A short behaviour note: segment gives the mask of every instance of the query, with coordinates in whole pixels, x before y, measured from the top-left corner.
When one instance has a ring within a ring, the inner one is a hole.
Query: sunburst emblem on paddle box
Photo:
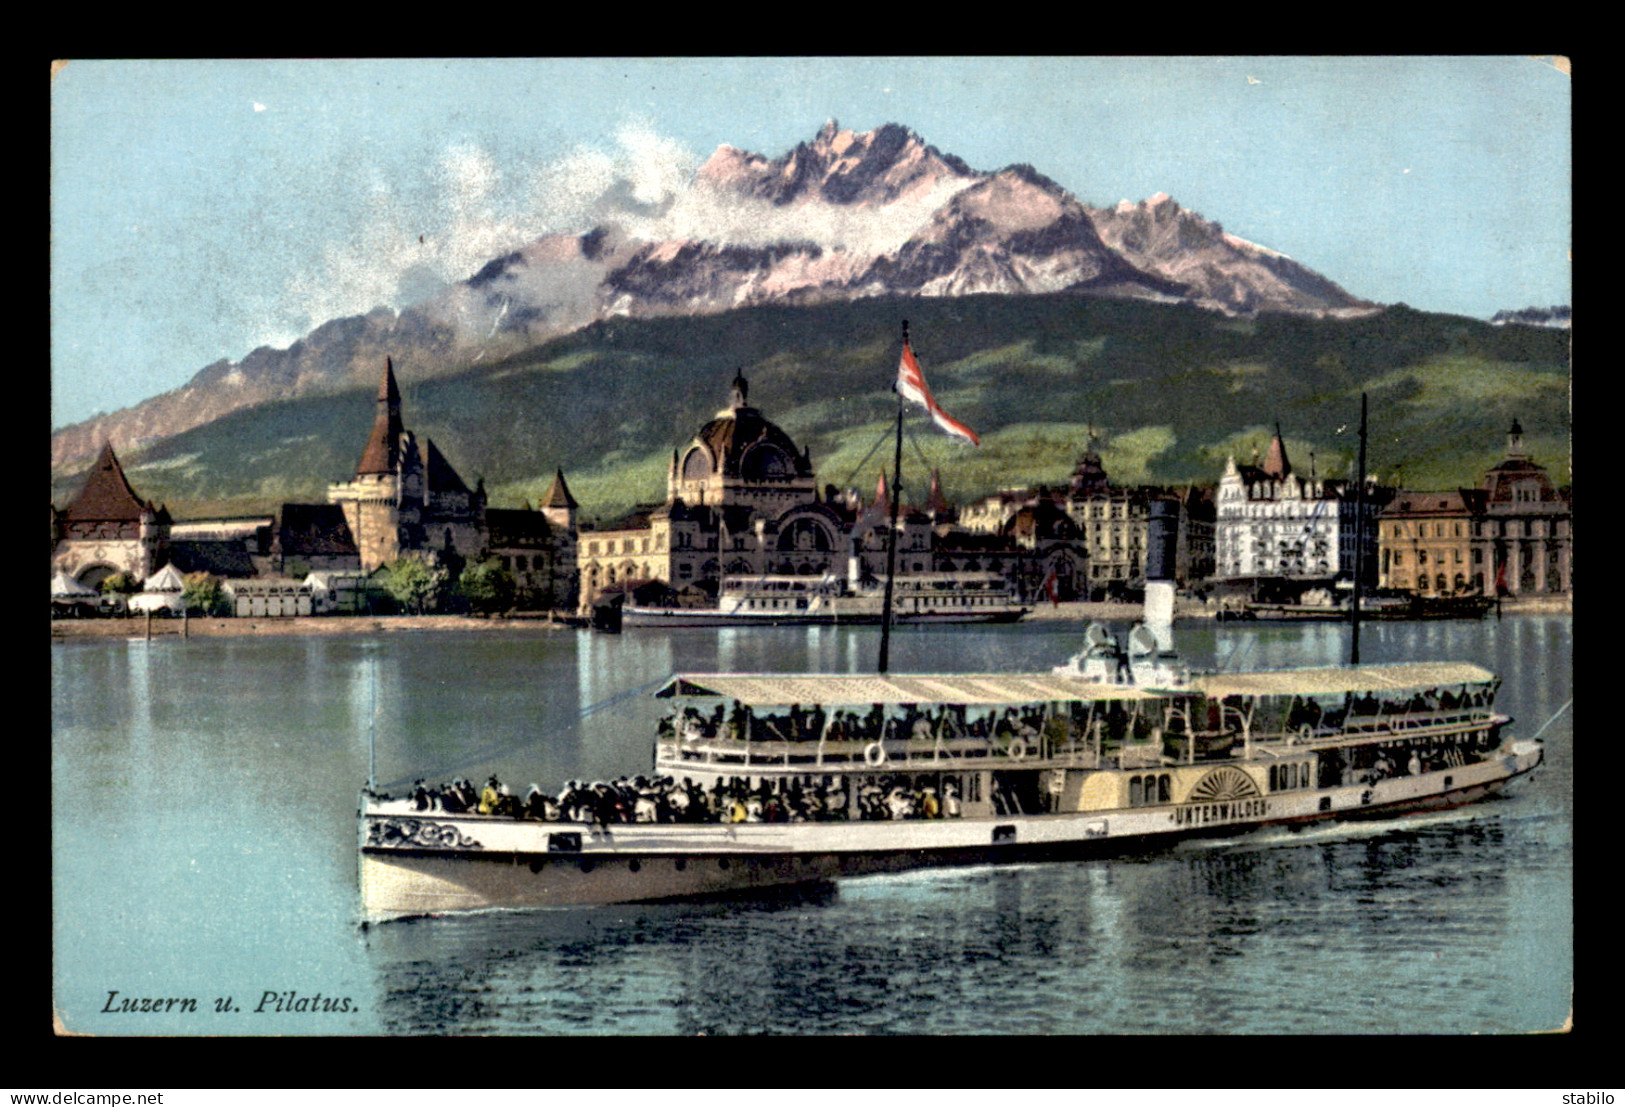
[[[1248,774],[1231,765],[1212,769],[1202,777],[1191,790],[1187,797],[1187,802],[1200,803],[1248,798],[1260,796],[1261,792],[1255,782]]]

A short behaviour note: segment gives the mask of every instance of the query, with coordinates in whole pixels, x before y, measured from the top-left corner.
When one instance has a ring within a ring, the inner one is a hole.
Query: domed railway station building
[[[827,485],[820,491],[809,452],[749,402],[749,386],[741,371],[731,382],[728,403],[671,457],[666,502],[641,508],[604,528],[580,530],[577,549],[583,610],[614,594],[632,595],[641,603],[700,607],[714,601],[724,576],[784,575],[882,578],[886,568],[886,533],[891,511],[883,474],[873,499],[866,502],[853,490]],[[1004,572],[1013,582],[1035,584],[1056,567],[1062,579],[1078,577],[1085,557],[1082,542],[1052,543],[1038,555],[1015,535],[969,552],[933,477],[932,494],[921,507],[904,506],[898,519],[897,570],[899,574],[964,570],[973,560],[976,568]]]

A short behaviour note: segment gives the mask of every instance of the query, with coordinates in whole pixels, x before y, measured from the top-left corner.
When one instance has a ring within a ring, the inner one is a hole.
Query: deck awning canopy
[[[1048,674],[939,674],[933,675],[765,674],[676,674],[655,695],[660,698],[682,697],[729,698],[748,706],[775,707],[819,704],[832,707],[884,704],[924,704],[982,706],[1012,706],[1054,701],[1141,701],[1166,697],[1143,689],[1090,683]]]
[[[1312,696],[1367,692],[1378,695],[1471,684],[1488,684],[1496,679],[1492,672],[1472,664],[1455,662],[1421,662],[1391,665],[1370,665],[1272,671],[1207,674],[1193,677],[1191,689],[1212,698],[1234,696]]]

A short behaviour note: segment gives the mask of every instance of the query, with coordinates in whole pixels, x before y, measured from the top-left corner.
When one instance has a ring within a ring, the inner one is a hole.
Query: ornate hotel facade
[[[1405,491],[1398,493],[1380,519],[1381,584],[1428,595],[1476,594],[1555,595],[1572,592],[1572,511],[1569,495],[1555,486],[1545,468],[1528,457],[1523,440],[1523,428],[1515,418],[1509,430],[1505,458],[1487,472],[1478,488],[1441,491]]]
[[[1215,530],[1215,577],[1222,580],[1263,577],[1319,577],[1350,576],[1356,563],[1357,514],[1362,503],[1352,481],[1324,480],[1294,473],[1278,426],[1262,465],[1240,465],[1230,456],[1217,490]],[[1363,501],[1365,520],[1363,532],[1365,583],[1376,582],[1377,519],[1393,493],[1368,480]]]

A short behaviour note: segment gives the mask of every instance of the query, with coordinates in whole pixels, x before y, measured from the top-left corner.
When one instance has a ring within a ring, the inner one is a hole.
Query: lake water
[[[516,789],[647,772],[658,705],[647,693],[672,671],[856,671],[874,666],[875,628],[695,628],[598,635],[573,632],[53,641],[52,652],[53,1003],[67,1029],[97,1034],[520,1034],[1503,1033],[1558,1028],[1569,1013],[1572,970],[1572,708],[1545,729],[1547,764],[1504,797],[1443,815],[1191,844],[1128,860],[928,871],[843,881],[831,888],[733,901],[495,913],[358,926],[355,798],[367,776],[372,720],[380,784],[496,774]],[[1530,736],[1571,698],[1572,618],[1527,615],[1473,622],[1367,624],[1361,637],[1364,661],[1456,659],[1480,663],[1505,677],[1498,704]],[[1005,627],[904,629],[893,636],[892,671],[1047,670],[1078,648],[1080,624],[1038,623]],[[1347,655],[1345,625],[1178,625],[1177,645],[1194,667],[1266,668],[1335,663]],[[137,1000],[162,1000],[157,1011],[123,1009]]]

